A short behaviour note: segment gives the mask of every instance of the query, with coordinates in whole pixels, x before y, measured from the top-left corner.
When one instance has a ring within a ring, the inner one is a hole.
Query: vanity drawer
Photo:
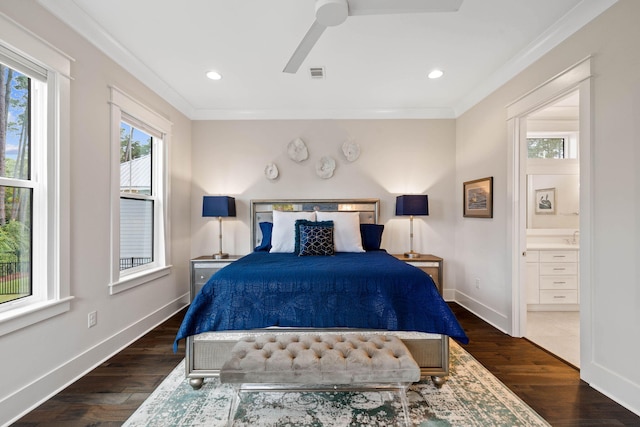
[[[212,275],[220,269],[220,267],[202,266],[194,265],[194,283],[201,286],[205,284]]]
[[[540,290],[540,304],[577,304],[578,302],[577,290]]]
[[[540,275],[577,275],[577,263],[540,263]]]
[[[540,256],[539,258],[540,262],[577,262],[578,258],[577,251],[540,251]]]
[[[541,276],[539,282],[539,286],[541,290],[566,289],[577,289],[577,276]]]

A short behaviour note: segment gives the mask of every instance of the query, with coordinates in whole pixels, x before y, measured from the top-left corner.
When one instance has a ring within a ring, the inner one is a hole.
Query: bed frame
[[[223,364],[229,359],[232,347],[241,339],[249,335],[299,333],[330,333],[389,334],[389,331],[353,329],[268,328],[255,330],[209,332],[187,337],[186,342],[186,376],[194,389],[200,389],[205,378],[218,377]],[[331,200],[293,199],[273,199],[269,200],[251,200],[251,248],[260,244],[262,237],[259,222],[272,221],[272,210],[303,211],[344,211],[359,212],[361,223],[377,223],[379,215],[379,199],[335,199]],[[403,341],[420,367],[421,378],[431,377],[435,385],[439,387],[446,382],[446,377],[449,372],[449,337],[444,335],[415,332],[394,331],[390,332]]]

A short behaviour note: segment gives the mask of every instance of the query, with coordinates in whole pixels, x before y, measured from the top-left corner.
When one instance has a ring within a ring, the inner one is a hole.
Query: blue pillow
[[[268,252],[271,248],[271,239],[272,235],[273,223],[271,222],[260,222],[259,225],[261,230],[262,236],[261,244],[254,248],[254,252],[262,251],[266,251]]]
[[[329,256],[334,254],[333,226],[315,225],[308,225],[302,224],[299,226],[300,246],[298,256]]]
[[[295,232],[294,253],[299,256],[300,250],[300,227],[303,225],[315,226],[320,227],[329,227],[333,228],[335,222],[331,221],[313,221],[301,219],[295,221]]]
[[[362,240],[362,244],[365,251],[373,251],[380,250],[382,234],[384,229],[384,225],[380,224],[360,224],[360,228]]]

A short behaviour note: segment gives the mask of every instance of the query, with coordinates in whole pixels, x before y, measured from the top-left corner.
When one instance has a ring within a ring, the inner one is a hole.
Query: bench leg
[[[406,391],[407,393],[408,386],[404,385],[401,385],[399,391],[403,412],[405,423],[404,425],[408,427],[412,425],[408,405],[408,401]]]
[[[232,427],[234,422],[236,412],[239,405],[240,399],[240,391],[241,385],[234,385],[233,388],[234,393],[233,394],[229,410],[227,426]]]

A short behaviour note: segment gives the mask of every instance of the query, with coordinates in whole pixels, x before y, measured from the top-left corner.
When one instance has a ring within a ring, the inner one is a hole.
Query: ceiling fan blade
[[[458,10],[464,0],[348,0],[349,12],[349,16],[362,15],[388,14],[411,13],[444,12],[454,12]]]
[[[283,72],[295,74],[319,38],[327,27],[315,21],[314,22],[301,41],[283,70]]]

